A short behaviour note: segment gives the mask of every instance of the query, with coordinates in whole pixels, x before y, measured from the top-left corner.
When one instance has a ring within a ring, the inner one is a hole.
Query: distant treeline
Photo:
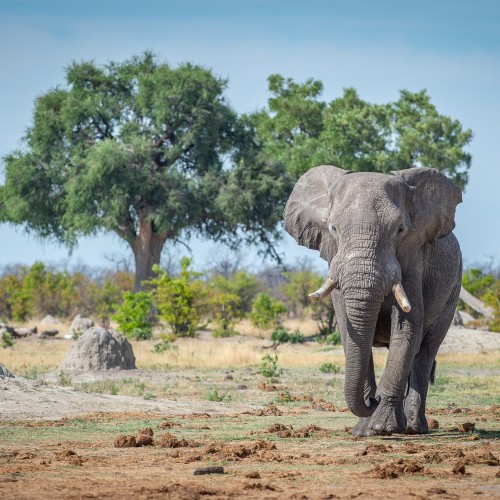
[[[132,293],[134,288],[134,273],[126,267],[106,271],[87,268],[65,270],[39,261],[30,266],[16,265],[5,267],[0,273],[0,321],[21,323],[49,314],[60,319],[71,320],[77,313],[92,318],[98,323],[106,325],[112,320],[118,321],[126,328],[127,323],[133,324],[141,306],[149,324],[161,323],[169,325],[169,329],[178,335],[193,336],[197,328],[210,323],[216,324],[220,334],[229,334],[238,320],[249,317],[256,326],[278,328],[284,318],[312,318],[318,322],[319,331],[329,335],[335,327],[333,307],[328,299],[316,305],[309,302],[308,295],[322,284],[324,277],[309,267],[305,261],[286,270],[278,266],[270,266],[255,273],[239,268],[237,263],[221,262],[202,273],[193,271],[191,259],[182,258],[180,266],[169,263],[170,271],[156,267],[156,278],[152,279],[144,292]],[[500,331],[500,270],[490,266],[465,269],[462,282],[466,289],[494,309],[496,317],[486,326],[495,331]],[[175,325],[175,318],[183,318],[188,323]],[[195,316],[194,325],[189,326],[189,316]],[[468,309],[462,302],[458,308]]]

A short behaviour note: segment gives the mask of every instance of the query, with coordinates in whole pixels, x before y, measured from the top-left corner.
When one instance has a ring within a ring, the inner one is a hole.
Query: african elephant
[[[290,196],[284,212],[285,228],[301,245],[320,251],[320,256],[329,263],[328,277],[322,287],[309,298],[317,301],[331,294],[341,334],[346,359],[345,376],[345,397],[349,409],[360,418],[352,432],[356,436],[405,432],[428,433],[425,409],[428,386],[434,372],[436,354],[452,321],[460,290],[462,267],[461,250],[453,233],[455,209],[461,201],[461,192],[448,178],[434,169],[419,167],[387,174],[363,172],[354,173],[332,166],[319,166],[310,170],[299,179]],[[374,372],[372,346],[389,348],[387,363],[377,388]]]

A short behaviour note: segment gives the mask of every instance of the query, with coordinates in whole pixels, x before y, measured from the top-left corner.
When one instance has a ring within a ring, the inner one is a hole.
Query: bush
[[[251,321],[255,326],[265,328],[273,327],[278,328],[282,322],[282,317],[286,310],[285,305],[281,302],[264,293],[259,293],[253,302],[250,317]]]
[[[147,283],[153,287],[153,293],[158,309],[158,317],[166,323],[171,329],[173,334],[180,337],[195,337],[197,332],[207,325],[201,323],[206,314],[207,306],[206,300],[207,296],[207,287],[200,281],[194,279],[202,275],[189,269],[193,259],[182,257],[181,262],[181,268],[179,276],[175,277],[155,266],[153,270],[158,276]]]
[[[236,335],[237,333],[234,328],[240,316],[238,309],[239,305],[239,297],[234,294],[217,291],[212,291],[208,304],[210,315],[216,323],[216,328],[213,334],[214,337],[219,338],[224,338]]]
[[[271,335],[271,339],[275,342],[288,343],[294,344],[301,343],[305,342],[305,337],[297,331],[291,332],[286,328],[282,327],[277,329],[273,331]]]
[[[169,350],[173,348],[173,349],[177,349],[177,346],[174,346],[171,341],[165,338],[164,338],[159,342],[153,345],[153,352],[158,353],[164,352]]]
[[[5,348],[12,347],[14,344],[14,339],[11,333],[7,331],[4,331],[0,339],[0,343],[1,347],[5,349]]]
[[[265,378],[276,378],[280,376],[281,370],[278,365],[278,357],[276,353],[273,358],[270,354],[267,354],[261,359],[260,372]]]
[[[323,373],[332,373],[336,374],[340,373],[340,367],[332,363],[323,363],[319,368],[319,370]]]
[[[256,277],[244,271],[239,271],[229,278],[220,275],[216,275],[211,278],[211,281],[216,289],[224,293],[238,296],[238,303],[236,308],[240,317],[243,317],[252,310],[252,303],[257,293],[259,286]]]
[[[113,318],[118,323],[120,331],[124,333],[127,338],[134,338],[138,340],[146,340],[152,338],[152,330],[153,322],[152,322],[154,306],[151,296],[149,292],[136,292],[138,293],[125,292],[123,299],[124,299]]]
[[[341,336],[339,331],[337,330],[336,330],[331,333],[327,335],[321,340],[319,341],[323,341],[328,344],[335,345],[340,345],[342,342]]]

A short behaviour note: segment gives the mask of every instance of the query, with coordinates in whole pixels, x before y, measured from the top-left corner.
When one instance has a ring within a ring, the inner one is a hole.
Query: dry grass
[[[179,339],[170,350],[155,354],[152,349],[154,342],[133,343],[137,366],[141,368],[146,368],[161,365],[167,365],[173,368],[223,368],[253,366],[258,366],[263,356],[267,353],[275,354],[273,349],[263,349],[264,344],[268,346],[270,342],[239,338],[241,339]],[[302,345],[281,345],[277,350],[280,366],[284,368],[317,366],[327,362],[333,362],[344,365],[342,347],[336,347],[332,350],[325,351],[316,343]]]
[[[270,345],[269,338],[270,332],[256,329],[245,320],[237,328],[244,335],[227,339],[214,339],[207,333],[196,339],[178,339],[167,352],[154,353],[153,347],[157,340],[141,342],[132,342],[138,369],[183,369],[187,368],[214,369],[251,366],[258,367],[264,354],[276,351],[263,348]],[[39,340],[34,337],[24,340],[18,341],[12,349],[0,349],[0,362],[16,374],[34,377],[40,374],[56,370],[73,341],[66,339]],[[340,346],[329,346],[311,342],[304,344],[289,345],[283,344],[277,350],[280,368],[318,367],[324,363],[333,363],[341,367],[345,365],[344,353]],[[464,368],[486,366],[500,368],[500,350],[481,353],[447,353],[438,356],[438,364],[442,367],[459,367]],[[306,336],[315,332],[316,326],[314,322],[293,320],[286,323],[287,327],[293,330],[297,329]],[[374,349],[374,360],[376,369],[382,369],[385,365],[387,357],[387,349]],[[57,328],[62,333],[69,331],[69,326],[65,324],[43,326],[44,329]]]

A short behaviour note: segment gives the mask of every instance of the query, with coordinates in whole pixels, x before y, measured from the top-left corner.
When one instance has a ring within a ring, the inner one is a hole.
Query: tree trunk
[[[140,224],[140,232],[131,246],[134,254],[135,264],[135,279],[134,292],[140,291],[144,289],[143,282],[153,277],[152,267],[160,262],[161,252],[164,244],[167,238],[167,234],[158,234],[153,231],[153,225],[151,221],[147,220],[143,220]]]

